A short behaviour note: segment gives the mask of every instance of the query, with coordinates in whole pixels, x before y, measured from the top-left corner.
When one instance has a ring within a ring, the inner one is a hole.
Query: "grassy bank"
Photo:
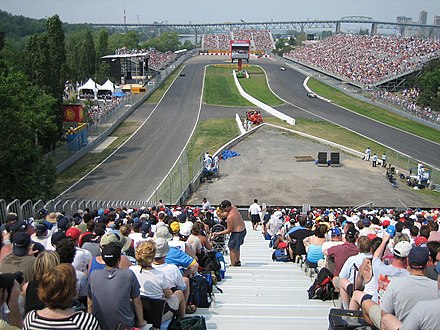
[[[317,94],[331,100],[334,103],[367,117],[400,129],[402,130],[438,143],[440,143],[440,135],[439,131],[424,125],[420,124],[409,119],[383,109],[365,102],[360,101],[351,97],[346,94],[315,79],[311,78],[308,83],[308,86]]]
[[[208,66],[206,69],[205,83],[203,101],[208,104],[212,105],[235,106],[239,107],[252,106],[252,104],[240,95],[235,85],[232,73],[232,67],[226,66]]]
[[[109,156],[112,153],[133,134],[136,129],[140,126],[142,122],[125,121],[117,128],[111,136],[118,138],[104,150],[100,153],[88,153],[82,158],[67,169],[58,175],[56,187],[56,193],[60,194],[89,172],[96,166]]]
[[[201,121],[198,124],[195,132],[187,148],[189,163],[191,164],[198,156],[207,151],[213,153],[219,149],[223,145],[240,134],[234,118],[223,118],[221,119],[212,119]]]
[[[256,66],[251,66],[246,69],[250,75],[250,79],[238,79],[245,92],[254,97],[260,101],[270,106],[278,106],[283,104],[283,101],[282,101],[272,93],[267,84],[266,76],[261,68]]]

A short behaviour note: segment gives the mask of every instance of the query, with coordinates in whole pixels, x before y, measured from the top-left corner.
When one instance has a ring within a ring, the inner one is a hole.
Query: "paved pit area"
[[[373,206],[401,207],[435,207],[434,203],[421,193],[408,188],[399,182],[396,189],[386,180],[384,168],[380,167],[372,168],[371,163],[327,145],[322,144],[310,139],[301,137],[270,126],[264,126],[231,148],[241,155],[220,162],[220,175],[211,182],[202,184],[186,203],[191,204],[200,204],[203,197],[207,198],[213,205],[218,204],[224,199],[228,199],[237,205],[248,205],[252,203],[254,198],[258,198],[259,202],[269,205],[285,205],[300,206],[305,203],[314,206],[354,206],[366,203],[371,201]],[[330,152],[340,152],[342,167],[318,167],[312,162],[297,162],[295,156],[311,156],[316,159],[318,152],[327,152],[330,158]]]

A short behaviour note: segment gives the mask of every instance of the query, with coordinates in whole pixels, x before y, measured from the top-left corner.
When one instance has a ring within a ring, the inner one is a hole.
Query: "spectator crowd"
[[[173,62],[177,59],[177,55],[170,51],[164,52],[164,53],[154,49],[130,49],[123,47],[116,50],[116,55],[133,54],[146,54],[150,57],[148,63],[149,67],[155,70],[162,70],[166,68],[169,64]]]
[[[408,37],[382,36],[369,36],[342,34],[338,34],[309,45],[297,48],[287,53],[285,57],[313,67],[344,80],[348,80],[355,84],[365,86],[374,85],[386,80],[411,72],[427,61],[440,56],[440,41],[436,40]]]
[[[156,206],[138,209],[116,208],[93,210],[87,209],[79,210],[70,216],[41,209],[35,218],[24,221],[19,219],[15,213],[9,213],[1,231],[0,274],[1,305],[0,328],[5,329],[98,329],[127,329],[135,326],[142,327],[147,323],[145,314],[149,303],[156,300],[164,301],[165,306],[159,320],[163,322],[195,312],[197,307],[189,298],[190,290],[190,278],[203,268],[202,260],[213,247],[211,239],[219,241],[210,233],[214,225],[220,225],[224,229],[226,215],[220,208],[214,209],[205,198],[202,207],[167,207],[161,202]]]
[[[355,315],[354,311],[361,310],[365,322],[379,329],[440,329],[440,236],[439,225],[440,213],[439,209],[424,210],[414,209],[399,211],[392,209],[373,209],[353,210],[348,208],[326,209],[314,209],[304,214],[295,209],[278,209],[269,209],[263,220],[263,233],[271,238],[275,249],[287,249],[291,261],[300,263],[312,277],[327,271],[332,281],[330,286],[339,294],[340,308],[349,311],[347,315]]]
[[[383,102],[388,103],[401,109],[417,117],[430,122],[440,125],[440,112],[434,111],[429,107],[424,107],[417,105],[417,98],[419,95],[419,91],[415,88],[409,88],[402,91],[402,93],[395,93],[384,90],[377,90],[373,92],[373,100],[378,100]]]
[[[234,30],[229,34],[203,34],[202,47],[203,51],[208,52],[218,51],[219,52],[228,52],[230,49],[230,40],[250,40],[251,48],[251,52],[259,52],[270,53],[274,47],[274,42],[270,31],[266,30]]]

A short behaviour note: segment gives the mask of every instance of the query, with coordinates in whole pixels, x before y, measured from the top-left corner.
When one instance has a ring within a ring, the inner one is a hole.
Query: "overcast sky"
[[[345,16],[367,16],[379,21],[394,22],[397,16],[403,16],[412,17],[416,23],[420,11],[424,10],[428,12],[428,24],[432,24],[434,15],[440,15],[440,0],[290,0],[196,0],[0,0],[0,9],[14,14],[34,18],[43,18],[58,14],[62,21],[70,23],[123,23],[123,12],[125,7],[127,23],[151,23],[155,22],[182,23],[207,23],[240,22],[241,19],[247,22],[274,21],[338,19]]]

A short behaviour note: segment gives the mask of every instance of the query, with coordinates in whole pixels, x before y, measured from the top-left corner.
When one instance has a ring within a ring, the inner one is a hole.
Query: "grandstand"
[[[203,35],[202,44],[202,52],[207,53],[229,53],[230,40],[250,40],[251,44],[251,52],[254,54],[270,54],[274,46],[274,41],[271,32],[266,30],[234,30],[229,34],[207,34]]]
[[[284,55],[287,58],[350,83],[358,87],[364,88],[381,85],[387,81],[392,80],[420,69],[422,64],[432,59],[440,57],[440,40],[386,36],[367,36],[338,34],[313,44],[297,48]]]

